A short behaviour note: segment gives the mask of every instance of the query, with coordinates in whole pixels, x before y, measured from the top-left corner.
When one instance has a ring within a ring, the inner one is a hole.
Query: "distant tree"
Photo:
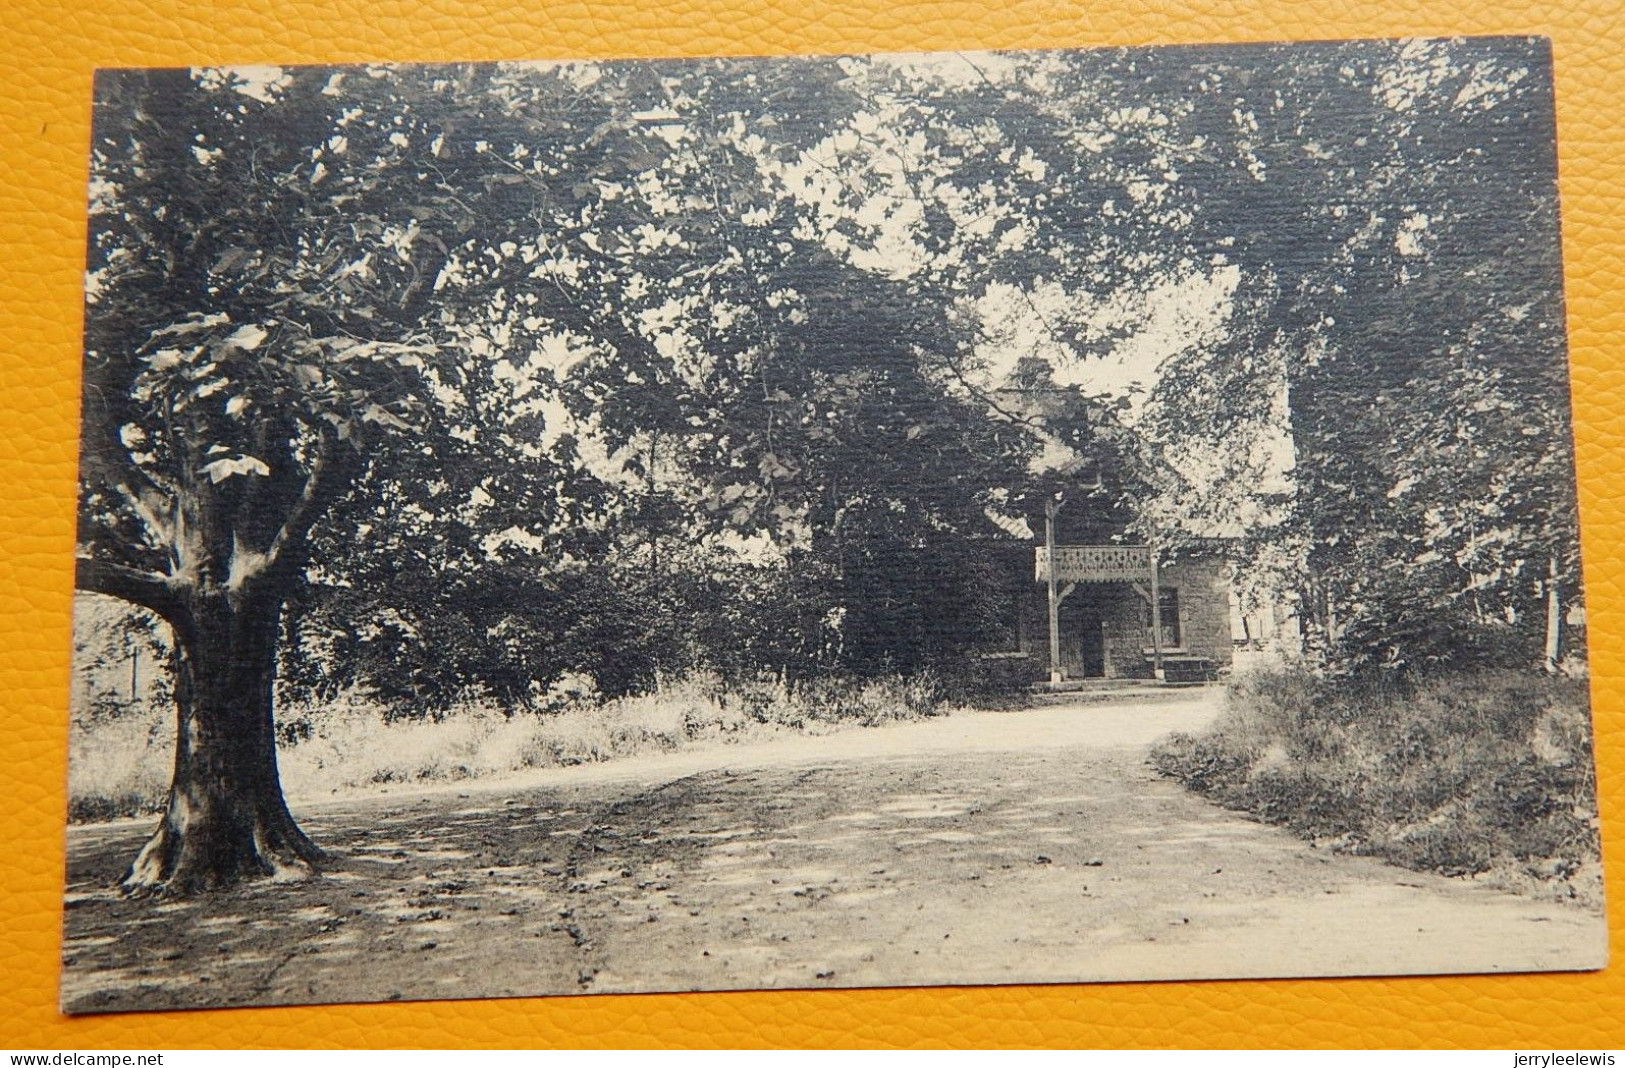
[[[121,600],[84,595],[76,599],[74,625],[75,700],[73,710],[77,720],[88,722],[173,699],[166,670],[170,652],[163,622],[151,613]]]

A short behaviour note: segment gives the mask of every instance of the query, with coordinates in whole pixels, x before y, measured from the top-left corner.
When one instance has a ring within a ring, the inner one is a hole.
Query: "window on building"
[[[1164,587],[1159,590],[1161,634],[1161,646],[1165,649],[1182,647],[1182,637],[1178,588]],[[1145,604],[1145,639],[1147,646],[1152,644],[1153,615],[1150,604]]]

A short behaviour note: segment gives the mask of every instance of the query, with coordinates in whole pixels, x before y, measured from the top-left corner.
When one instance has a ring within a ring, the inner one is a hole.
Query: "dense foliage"
[[[1232,315],[1224,336],[1171,358],[1155,388],[1146,427],[1169,446],[1210,448],[1203,489],[1184,503],[1185,511],[1247,528],[1251,580],[1294,598],[1311,630],[1311,640],[1338,668],[1526,667],[1584,649],[1565,628],[1577,621],[1580,581],[1561,287],[1550,66],[1541,43],[1492,40],[1331,49],[1320,55],[1274,49],[1272,64],[1218,64],[1206,69],[1198,93],[1173,118],[1179,132],[1234,147],[1196,167],[1249,169],[1253,181],[1189,178],[1222,194],[1196,212],[1193,225],[1224,246],[1238,270]],[[1274,473],[1259,464],[1287,439],[1291,460]]]
[[[89,249],[79,585],[141,605],[170,625],[185,767],[221,736],[253,740],[234,760],[271,762],[273,692],[319,698],[359,687],[408,715],[435,714],[471,697],[542,709],[569,679],[602,695],[634,694],[693,670],[739,680],[951,670],[1008,614],[1007,549],[1056,492],[1072,492],[1069,520],[1105,535],[1237,537],[1244,600],[1294,605],[1331,668],[1503,665],[1555,669],[1579,598],[1558,266],[1549,59],[1539,41],[1503,40],[1212,49],[755,61],[110,72],[98,78]],[[247,819],[308,853],[276,797]],[[193,862],[160,849],[148,878]]]
[[[331,452],[353,469],[315,525],[318,567],[298,603],[319,636],[290,677],[333,686],[333,668],[424,663],[380,684],[431,696],[478,684],[511,697],[560,670],[588,669],[628,688],[698,656],[760,644],[757,666],[809,666],[833,647],[850,663],[913,663],[951,650],[976,602],[972,557],[992,497],[1019,516],[1034,454],[1064,444],[1107,452],[1077,403],[1061,418],[1009,395],[1018,362],[1048,369],[1047,391],[1087,398],[1090,364],[1144,339],[1161,291],[1208,281],[1226,293],[1217,323],[1172,346],[1136,424],[1174,473],[1139,491],[1141,510],[1174,527],[1246,531],[1258,599],[1294,599],[1344,655],[1390,661],[1537,657],[1548,573],[1576,592],[1547,69],[1537,43],[1491,42],[991,57],[960,62],[842,61],[114,75],[101,82],[88,328],[86,550],[157,566],[174,493],[205,495],[236,522],[214,537],[271,543],[318,460]],[[739,619],[698,643],[655,638],[736,591],[734,616],[775,601],[772,618]]]

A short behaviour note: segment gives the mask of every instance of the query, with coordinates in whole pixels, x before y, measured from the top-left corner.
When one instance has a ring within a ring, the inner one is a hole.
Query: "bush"
[[[1545,880],[1567,880],[1580,870],[1595,872],[1600,853],[1587,696],[1584,681],[1499,671],[1417,678],[1376,675],[1330,680],[1297,669],[1242,676],[1228,690],[1225,710],[1212,728],[1200,735],[1173,735],[1153,749],[1153,766],[1202,795],[1308,837],[1335,839],[1338,848],[1381,857],[1410,868],[1453,874],[1505,871]]]
[[[1011,709],[1031,706],[1029,687],[1047,678],[1046,669],[1037,658],[1024,654],[980,654],[968,653],[942,659],[933,664],[930,674],[943,701],[956,705],[984,708]]]

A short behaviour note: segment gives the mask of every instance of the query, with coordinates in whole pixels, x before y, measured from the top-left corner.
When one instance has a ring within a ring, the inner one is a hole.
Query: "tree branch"
[[[296,554],[289,546],[302,546],[312,526],[347,487],[349,470],[353,465],[344,454],[347,446],[338,441],[331,430],[323,430],[304,485],[283,523],[266,550],[267,567],[294,566]]]
[[[155,502],[139,491],[132,490],[124,481],[114,483],[114,489],[123,498],[130,509],[141,521],[148,535],[150,547],[158,552],[174,557],[174,523],[165,521],[158,508],[166,502]],[[151,489],[147,492],[161,498],[162,493],[148,477],[132,467]]]
[[[177,627],[183,623],[183,603],[168,578],[157,573],[145,571],[109,561],[90,557],[77,557],[75,585],[78,590],[112,596],[150,610]]]

